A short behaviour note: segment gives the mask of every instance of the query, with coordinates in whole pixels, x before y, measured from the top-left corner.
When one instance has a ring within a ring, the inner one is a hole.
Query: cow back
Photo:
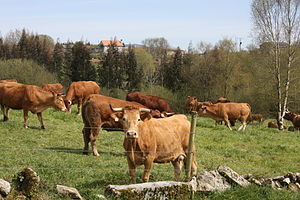
[[[47,91],[56,93],[57,94],[63,94],[63,85],[60,84],[60,83],[57,83],[53,84],[43,84],[41,88]]]
[[[77,98],[86,98],[91,94],[99,94],[100,92],[100,88],[98,84],[96,82],[92,81],[80,81],[76,82],[72,82],[68,89],[67,88],[66,96],[65,100],[73,100]]]

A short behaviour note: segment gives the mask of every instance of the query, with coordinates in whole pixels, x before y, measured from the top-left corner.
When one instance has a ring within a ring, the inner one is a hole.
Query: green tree
[[[181,49],[178,47],[172,60],[172,61],[167,68],[165,72],[165,83],[166,87],[174,92],[175,91],[177,91],[181,89],[183,83],[183,79],[181,75],[181,71],[183,67],[183,57]]]
[[[97,79],[97,75],[96,70],[92,64],[90,63],[90,59],[91,59],[89,50],[86,47],[83,42],[79,41],[81,42],[76,42],[72,48],[72,58],[73,58],[70,66],[71,72],[71,81],[76,81],[91,80],[95,80]]]
[[[126,55],[126,59],[125,64],[126,62],[125,70],[126,68],[127,84],[127,89],[131,91],[135,89],[140,89],[143,76],[143,72],[141,68],[138,68],[137,62],[134,49],[130,46],[129,45],[128,52]]]

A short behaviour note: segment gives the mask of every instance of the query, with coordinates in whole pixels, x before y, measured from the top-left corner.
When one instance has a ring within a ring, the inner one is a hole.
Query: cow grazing
[[[146,114],[151,110],[148,109],[129,107],[123,108],[112,108],[115,112],[112,117],[116,121],[120,121],[123,126],[125,135],[123,146],[126,152],[130,176],[131,183],[136,183],[136,167],[140,165],[144,165],[143,181],[146,182],[149,180],[150,173],[153,163],[165,163],[170,162],[173,164],[175,173],[175,179],[178,180],[180,175],[181,165],[181,159],[186,163],[186,157],[188,153],[188,147],[190,128],[190,124],[185,115],[175,115],[171,117],[158,119],[153,119],[150,114]],[[192,169],[192,174],[195,175],[197,169],[195,157],[195,153],[193,154]],[[195,147],[193,147],[193,152],[195,152]]]
[[[202,106],[202,108],[198,110],[198,115],[201,116],[205,117],[209,117],[217,121],[225,121],[226,126],[231,130],[232,130],[230,126],[229,121],[234,120],[234,121],[238,120],[241,121],[242,125],[238,130],[245,130],[246,126],[247,122],[246,124],[247,119],[250,114],[251,110],[250,105],[246,103],[219,103],[208,106]]]
[[[4,121],[8,120],[8,109],[22,109],[24,114],[24,128],[28,128],[27,124],[28,116],[29,111],[37,115],[41,125],[41,128],[44,129],[45,127],[43,123],[42,114],[43,111],[50,107],[63,111],[66,111],[66,109],[62,96],[44,90],[37,86],[14,83],[5,84],[0,84],[0,103],[3,110],[4,117]]]
[[[228,99],[223,97],[221,97],[217,99],[217,103],[227,103],[232,102]]]
[[[84,103],[87,97],[91,94],[99,94],[100,92],[100,88],[96,82],[92,81],[80,81],[76,82],[72,82],[68,89],[67,90],[65,100],[64,99],[68,112],[71,112],[71,105],[77,103],[78,105],[77,114],[80,115],[80,112],[82,104]]]
[[[299,129],[300,127],[300,115],[287,111],[285,114],[284,119],[288,120],[292,122],[295,129]]]
[[[198,101],[196,97],[194,96],[188,96],[185,102],[186,110],[189,114],[191,111],[196,111],[197,109],[197,105]]]
[[[261,114],[253,114],[251,113],[247,121],[250,123],[253,123],[253,121],[258,121],[260,124],[263,120],[263,115]]]
[[[126,101],[134,101],[139,103],[151,109],[156,109],[160,111],[161,112],[169,112],[169,113],[173,112],[173,111],[169,103],[166,99],[159,97],[146,94],[145,94],[141,92],[135,91],[127,94],[126,99]]]
[[[17,80],[15,79],[7,79],[5,80],[0,80],[0,83],[15,82],[17,82]]]
[[[63,85],[59,83],[54,83],[56,84],[44,84],[42,85],[42,89],[47,90],[45,91],[53,92],[57,94],[63,94]]]

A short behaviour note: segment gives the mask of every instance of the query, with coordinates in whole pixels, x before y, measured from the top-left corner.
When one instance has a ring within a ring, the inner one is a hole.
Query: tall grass
[[[0,122],[0,178],[11,181],[14,175],[25,167],[29,167],[38,173],[42,181],[40,196],[44,199],[66,199],[55,192],[55,185],[60,184],[77,188],[85,199],[96,199],[95,195],[104,193],[105,187],[110,184],[129,184],[129,177],[127,170],[127,163],[123,148],[123,134],[119,132],[110,132],[102,131],[99,136],[97,142],[100,157],[95,157],[90,154],[86,156],[82,155],[83,141],[81,132],[83,125],[81,117],[74,114],[69,114],[49,109],[43,113],[46,130],[41,130],[36,116],[30,114],[28,124],[30,128],[24,129],[22,125],[23,119],[21,111],[14,110],[10,112],[10,120],[6,122]],[[290,172],[299,172],[300,164],[299,148],[300,136],[299,132],[279,131],[275,129],[266,128],[267,120],[262,124],[255,123],[248,126],[244,132],[230,131],[223,125],[215,127],[213,119],[198,118],[195,142],[197,153],[196,153],[199,171],[203,170],[214,169],[219,165],[227,165],[241,174],[251,173],[256,177],[272,177]],[[299,193],[293,193],[286,191],[277,191],[266,188],[253,187],[247,189],[235,188],[223,193],[215,193],[208,196],[197,194],[194,199],[273,199],[281,199],[299,199]],[[173,180],[173,168],[171,164],[154,164],[151,174],[150,181],[158,181]],[[138,167],[137,182],[142,182],[143,167]]]

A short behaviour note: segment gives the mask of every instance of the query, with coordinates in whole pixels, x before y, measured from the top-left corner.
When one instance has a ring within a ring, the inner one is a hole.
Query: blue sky
[[[26,28],[26,29],[35,33],[50,35],[55,41],[58,37],[62,43],[68,40],[75,41],[82,40],[97,44],[100,40],[105,40],[114,38],[121,39],[126,43],[139,43],[146,38],[163,37],[168,40],[170,46],[186,49],[191,40],[194,46],[201,41],[214,44],[223,39],[228,38],[237,41],[242,40],[244,47],[251,42],[250,34],[251,28],[250,6],[251,0],[180,0],[113,0],[107,1],[95,0],[0,0],[1,9],[0,16],[0,27],[1,35],[4,36],[11,30]]]

